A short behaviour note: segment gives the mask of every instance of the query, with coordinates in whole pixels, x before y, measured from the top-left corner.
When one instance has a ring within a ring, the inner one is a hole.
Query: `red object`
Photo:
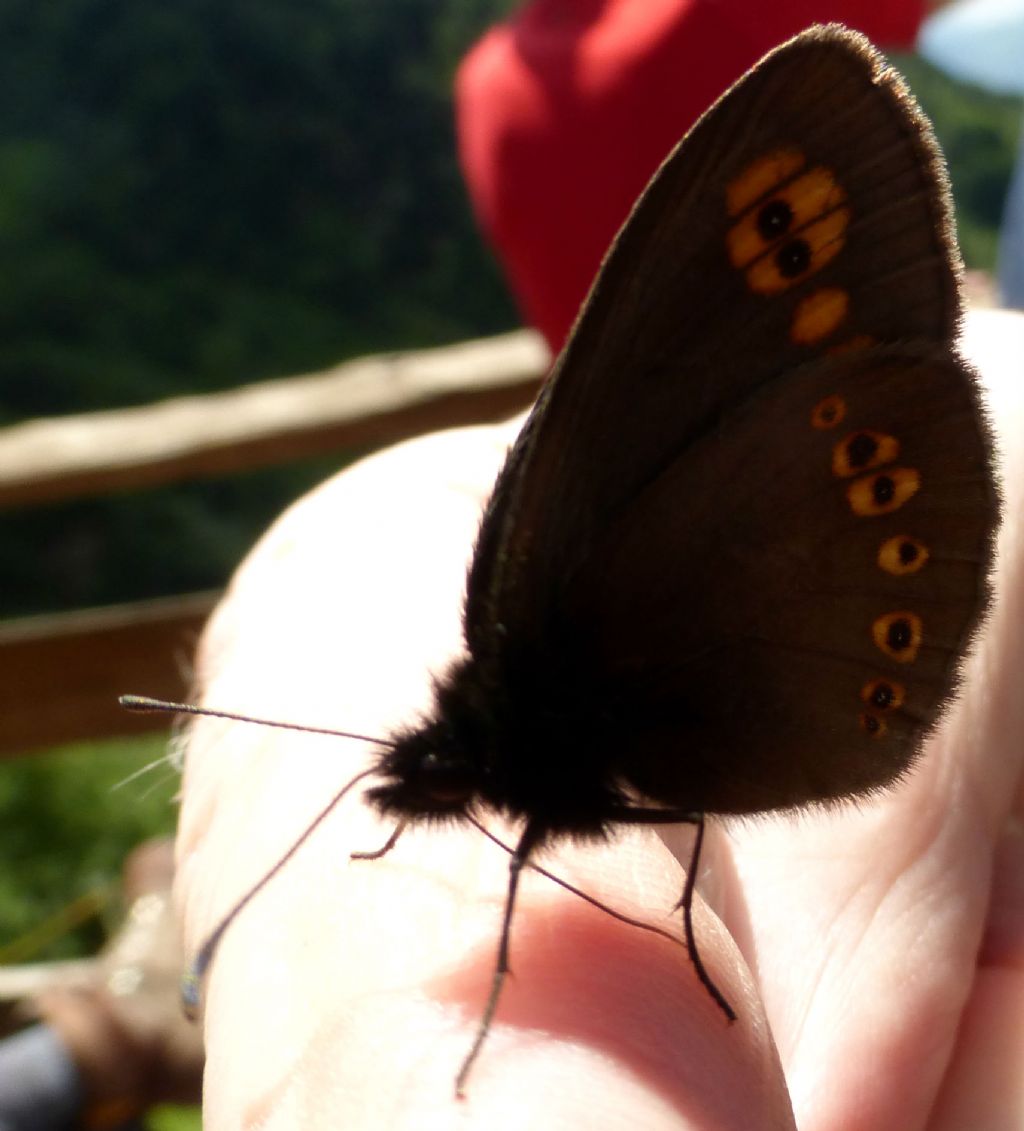
[[[882,47],[910,47],[924,13],[924,0],[831,3],[797,0],[533,0],[511,20],[490,30],[463,61],[455,81],[460,157],[478,219],[498,252],[525,319],[543,333],[554,351],[560,349],[608,245],[654,170],[699,115],[764,53],[815,22],[838,21],[863,31]]]

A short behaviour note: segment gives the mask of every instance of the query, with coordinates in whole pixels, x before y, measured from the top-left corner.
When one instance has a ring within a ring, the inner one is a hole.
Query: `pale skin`
[[[206,1128],[417,1128],[759,1129],[960,1131],[1024,1125],[1024,788],[1024,698],[1019,691],[1024,662],[1024,317],[1007,315],[982,329],[992,410],[1003,448],[1006,526],[1001,537],[996,599],[955,705],[906,780],[887,794],[837,811],[710,826],[696,924],[702,957],[740,1018],[729,1026],[696,978],[683,949],[603,915],[535,873],[525,874],[512,934],[513,975],[462,1102],[453,1098],[453,1079],[473,1037],[492,971],[507,872],[506,856],[469,826],[411,829],[382,861],[350,861],[350,852],[378,848],[391,833],[353,792],[229,929],[206,981]],[[382,735],[428,704],[429,679],[458,649],[461,588],[479,509],[515,428],[512,424],[440,434],[380,454],[323,486],[289,512],[246,562],[201,644],[197,675],[204,703],[280,719]],[[179,887],[189,953],[372,753],[365,743],[203,720],[190,737],[179,848]],[[664,834],[634,829],[608,845],[553,845],[542,864],[625,913],[678,930],[669,912],[680,892],[693,831],[681,826]],[[516,834],[491,817],[486,823],[509,840]]]

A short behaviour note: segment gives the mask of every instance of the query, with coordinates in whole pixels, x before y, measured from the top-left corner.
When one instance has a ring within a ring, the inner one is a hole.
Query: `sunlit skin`
[[[378,849],[392,831],[354,794],[232,925],[212,967],[206,985],[207,1127],[449,1128],[565,1127],[881,1129],[1015,1126],[1024,1118],[1024,910],[1021,763],[1024,758],[1024,706],[1018,688],[1024,664],[1024,552],[1018,518],[1024,511],[1024,316],[1003,315],[980,327],[994,421],[1002,438],[1007,524],[1001,537],[995,606],[966,674],[960,701],[934,736],[911,777],[884,797],[825,814],[767,819],[710,831],[697,918],[702,957],[740,1015],[730,1027],[697,981],[682,948],[613,921],[537,875],[526,874],[512,929],[512,977],[463,1102],[453,1100],[452,1079],[473,1037],[491,974],[507,875],[507,858],[471,827],[411,829],[383,861],[349,861],[351,851]],[[197,676],[204,702],[278,718],[382,734],[428,705],[429,677],[457,652],[464,571],[482,501],[516,427],[512,424],[441,434],[382,453],[326,484],[287,513],[246,562],[201,644]],[[364,744],[202,720],[189,740],[180,843],[179,891],[189,951],[194,951],[224,911],[287,847],[329,796],[372,757]],[[617,908],[665,926],[678,895],[693,832],[682,826],[663,835],[633,830],[607,846],[555,846],[542,863]]]

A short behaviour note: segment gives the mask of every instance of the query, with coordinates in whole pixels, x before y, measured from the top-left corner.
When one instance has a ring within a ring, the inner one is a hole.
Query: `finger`
[[[1009,824],[1000,841],[990,900],[990,913],[978,961],[978,970],[958,1033],[956,1047],[929,1126],[932,1131],[954,1131],[966,1127],[1014,1127],[1024,1125],[1024,1081],[1019,1070],[1024,1048],[1024,830],[1016,820]]]
[[[1024,511],[1020,364],[1024,343],[1014,347],[990,325],[982,338],[993,351],[983,370],[1003,454],[1007,521],[1001,536],[994,605],[965,672],[958,699],[905,781],[881,797],[864,799],[832,812],[784,816],[731,828],[729,839],[736,852],[733,883],[725,852],[712,872],[722,889],[716,906],[760,976],[760,985],[780,1047],[801,1126],[907,1125],[924,1121],[940,1088],[975,979],[978,948],[985,922],[994,847],[1012,805],[1021,797],[1021,760],[1024,755],[1024,707],[1018,687],[1023,645],[1019,629],[1024,572],[1018,516]],[[1024,319],[1006,314],[995,321],[1020,337]]]
[[[357,1127],[450,1125],[455,1075],[474,1037],[494,964],[507,866],[502,854],[472,831],[413,830],[384,861],[348,863],[347,849],[368,842],[352,830],[360,815],[347,810],[240,919],[220,954],[209,988],[211,1062],[207,1122],[253,1115],[268,1126],[323,1125]],[[471,1126],[590,1126],[619,1126],[628,1111],[641,1127],[790,1127],[777,1059],[754,996],[732,976],[737,960],[720,931],[698,918],[705,960],[736,1006],[741,1021],[730,1027],[694,977],[684,950],[611,920],[536,876],[528,876],[513,925],[511,976],[492,1031],[469,1080],[461,1118]],[[583,884],[603,874],[595,890],[610,901],[622,882],[663,908],[676,888],[649,873],[642,846],[629,843],[579,861],[549,860]],[[211,1049],[229,1049],[220,1060]]]
[[[381,862],[349,862],[350,851],[376,848],[389,833],[354,795],[231,926],[209,976],[207,1126],[252,1118],[273,1125],[413,1126],[450,1125],[455,1074],[475,1032],[493,966],[508,861],[474,830],[413,830]],[[203,660],[209,700],[320,724],[331,720],[376,734],[427,701],[427,674],[456,646],[462,578],[482,495],[501,454],[493,433],[473,433],[443,450],[457,470],[438,493],[439,448],[412,445],[331,487],[286,520],[247,566],[210,634]],[[636,1112],[642,1126],[789,1126],[788,1106],[770,1037],[722,933],[706,928],[705,962],[743,1009],[741,1024],[727,1028],[679,948],[604,917],[538,877],[528,877],[513,925],[513,976],[470,1084],[469,1125],[565,1125],[620,1125],[623,1111]],[[193,945],[282,851],[332,792],[366,763],[367,752],[351,743],[206,722],[192,739],[183,828],[183,884]],[[658,863],[647,842],[609,852],[598,870],[609,899],[639,887],[661,909],[674,903],[679,876]],[[565,861],[571,875],[586,874],[588,857]],[[399,571],[405,586],[388,588],[388,569]],[[416,527],[428,515],[431,537]]]
[[[966,671],[965,694],[961,695],[961,724],[955,736],[952,755],[970,793],[963,800],[976,805],[991,842],[997,840],[1012,809],[1024,814],[1024,700],[1021,696],[1019,675],[1024,657],[1024,559],[1024,314],[1007,311],[974,311],[966,323],[965,350],[979,366],[997,446],[999,480],[1003,496],[1002,522],[997,541],[992,604],[973,658]]]

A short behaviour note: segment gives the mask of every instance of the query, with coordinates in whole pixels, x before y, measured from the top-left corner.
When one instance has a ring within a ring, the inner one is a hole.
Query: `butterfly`
[[[563,838],[603,839],[622,826],[692,822],[698,830],[681,906],[686,940],[699,976],[727,1017],[734,1011],[703,968],[693,928],[692,899],[705,818],[835,804],[884,789],[906,774],[954,687],[960,659],[985,608],[998,504],[990,440],[974,375],[956,352],[960,271],[944,171],[929,127],[901,80],[861,35],[833,26],[811,29],[770,54],[707,111],[660,167],[613,243],[567,343],[497,479],[481,523],[466,587],[463,654],[436,682],[429,716],[381,740],[373,765],[328,804],[319,821],[354,784],[366,782],[366,801],[395,826],[387,852],[408,825],[501,815],[518,825],[493,986],[480,1027],[455,1083],[461,1095],[498,1003],[506,972],[520,872],[542,848]],[[230,921],[268,876],[225,917],[196,962],[200,977]]]

